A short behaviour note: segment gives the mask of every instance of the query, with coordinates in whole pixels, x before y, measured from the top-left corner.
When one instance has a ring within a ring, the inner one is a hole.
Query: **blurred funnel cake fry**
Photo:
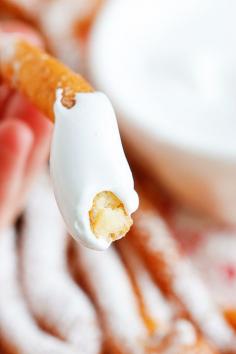
[[[22,244],[21,249],[22,269],[23,273],[22,278],[25,291],[31,309],[40,324],[76,347],[79,352],[89,354],[96,354],[100,353],[101,343],[101,332],[94,308],[86,294],[73,282],[67,270],[66,255],[68,237],[66,235],[66,230],[62,219],[57,208],[49,181],[48,175],[44,174],[35,186],[30,195],[25,211],[22,229]],[[37,285],[31,280],[37,279]]]

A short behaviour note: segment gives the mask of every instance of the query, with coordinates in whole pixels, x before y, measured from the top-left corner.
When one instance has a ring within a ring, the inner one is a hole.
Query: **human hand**
[[[51,123],[47,120],[22,96],[2,83],[0,86],[0,230],[14,220],[20,211],[23,205],[30,185],[35,176],[47,159],[52,128]],[[0,22],[0,34],[4,32],[17,32],[25,38],[37,45],[42,46],[42,42],[37,33],[26,25],[18,22]]]

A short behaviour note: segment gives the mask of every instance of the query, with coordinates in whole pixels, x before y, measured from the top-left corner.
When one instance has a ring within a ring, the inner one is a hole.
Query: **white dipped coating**
[[[98,250],[104,250],[108,248],[112,241],[101,237],[97,238],[91,230],[89,214],[94,197],[100,192],[107,191],[113,192],[121,201],[129,215],[138,208],[138,196],[134,189],[134,184],[132,175],[122,147],[115,114],[110,102],[104,94],[99,92],[87,93],[77,93],[76,98],[76,103],[70,110],[61,104],[61,89],[58,89],[54,106],[55,120],[55,125],[51,151],[50,164],[54,190],[58,205],[66,223],[69,231],[74,238],[81,241],[84,246]]]

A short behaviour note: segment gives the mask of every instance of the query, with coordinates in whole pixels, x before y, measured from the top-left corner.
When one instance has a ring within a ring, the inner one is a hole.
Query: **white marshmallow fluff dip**
[[[236,28],[236,1],[230,0],[108,0],[98,16],[90,37],[89,54],[89,67],[91,77],[97,87],[109,94],[119,113],[122,132],[137,161],[144,163],[156,179],[160,179],[173,194],[184,203],[207,213],[225,223],[236,224],[236,42],[235,38]]]

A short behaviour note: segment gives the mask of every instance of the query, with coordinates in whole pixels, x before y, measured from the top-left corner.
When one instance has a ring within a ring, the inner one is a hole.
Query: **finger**
[[[52,123],[47,120],[38,110],[34,108],[32,104],[29,104],[28,100],[19,94],[15,94],[11,99],[11,103],[5,113],[5,120],[12,119],[8,117],[18,116],[18,119],[25,123],[31,129],[34,139],[31,150],[31,152],[28,159],[25,174],[26,172],[26,177],[25,182],[23,188],[24,188],[29,184],[33,177],[38,171],[45,162],[48,156],[51,137],[52,129]]]
[[[30,127],[34,137],[34,141],[29,158],[27,162],[25,180],[23,188],[25,190],[35,174],[37,173],[41,166],[45,161],[48,155],[49,145],[51,133],[51,125],[28,101],[18,93],[14,93],[9,100],[4,112],[3,119],[10,119],[7,117],[12,117],[16,116]],[[16,21],[8,21],[0,24],[0,31],[5,32],[11,32],[19,34],[24,38],[38,46],[43,46],[42,40],[37,34],[37,33],[28,26]]]
[[[20,187],[23,181],[25,168],[28,158],[33,139],[31,131],[23,122],[17,120],[13,120],[8,122],[3,122],[0,128],[0,229],[8,223],[13,216],[18,200]]]
[[[0,119],[1,121],[1,117],[4,115],[4,111],[7,106],[7,103],[10,98],[11,92],[10,88],[5,84],[1,83],[3,84],[0,84]]]

